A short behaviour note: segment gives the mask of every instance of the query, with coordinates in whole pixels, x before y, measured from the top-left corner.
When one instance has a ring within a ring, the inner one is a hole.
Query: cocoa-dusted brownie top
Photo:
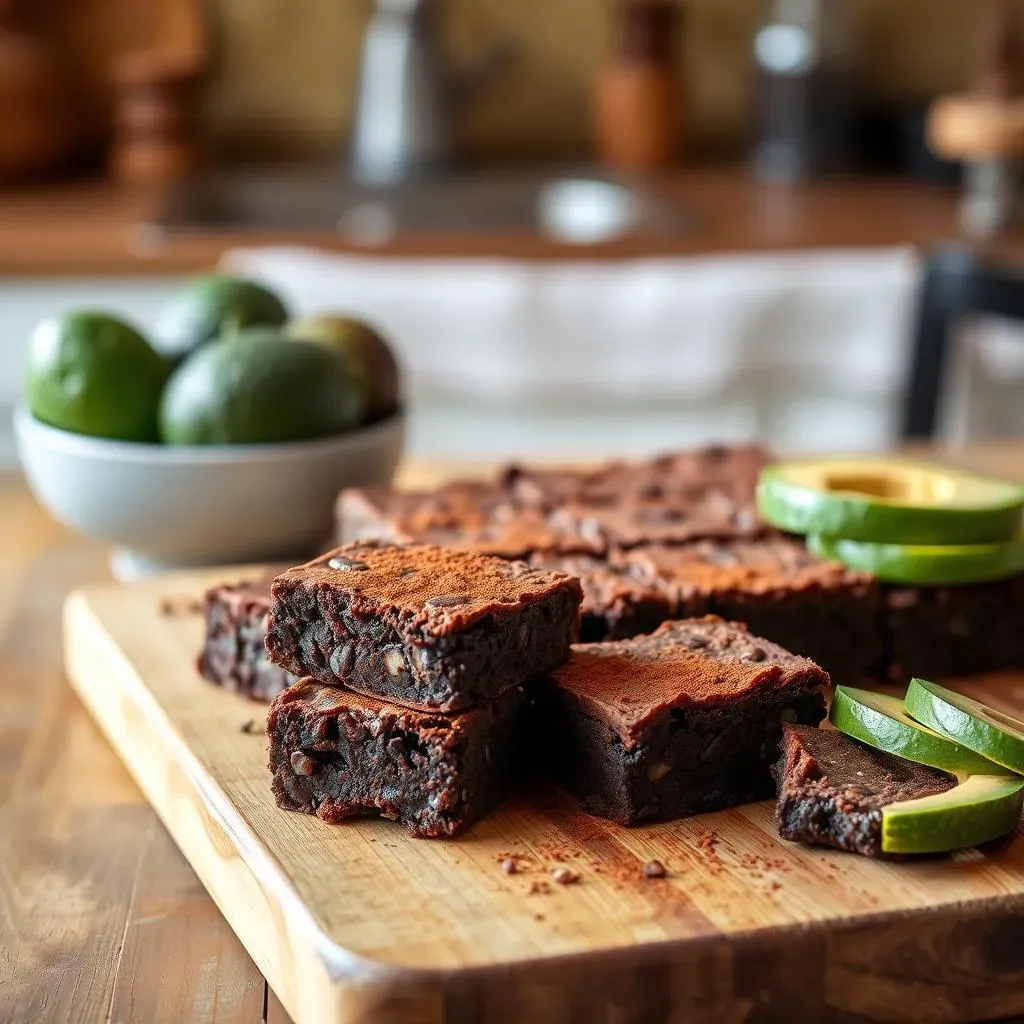
[[[803,681],[824,690],[829,684],[828,674],[811,660],[796,656],[769,641],[750,635],[745,625],[708,617],[664,623],[652,634],[631,640],[574,646],[571,660],[552,674],[555,681],[619,734],[627,747],[632,746],[648,724],[665,710],[695,705],[710,706],[737,703],[765,688],[779,687]]]
[[[541,602],[555,594],[570,591],[579,599],[581,594],[579,581],[563,573],[536,568],[528,564],[456,549],[446,549],[430,545],[395,545],[372,541],[348,544],[278,576],[273,588],[274,592],[284,585],[298,583],[314,587],[326,585],[350,594],[351,609],[356,615],[363,613],[398,617],[404,630],[415,629],[425,635],[444,636],[464,629],[499,611]]]
[[[792,591],[813,588],[843,588],[861,584],[867,587],[873,581],[869,575],[855,572],[839,563],[822,561],[809,552],[801,541],[781,536],[768,536],[757,539],[706,539],[679,545],[651,544],[614,554],[612,562],[642,581],[676,585],[683,593],[710,593],[739,589],[751,594],[769,594],[776,590]]]
[[[774,768],[778,795],[776,819],[780,834],[784,839],[834,847],[866,856],[882,856],[882,810],[888,805],[943,793],[957,785],[954,775],[866,746],[835,730],[788,724],[784,730],[781,759]]]

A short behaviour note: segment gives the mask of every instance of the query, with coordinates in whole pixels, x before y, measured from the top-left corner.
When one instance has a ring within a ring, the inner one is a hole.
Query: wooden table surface
[[[668,202],[696,218],[695,230],[677,234],[647,235],[583,247],[560,244],[533,230],[401,233],[380,248],[362,249],[331,231],[258,233],[229,229],[160,233],[141,225],[161,206],[161,196],[148,190],[131,190],[100,181],[58,184],[0,191],[0,273],[10,275],[179,274],[210,268],[230,248],[263,244],[305,244],[337,251],[368,252],[375,255],[440,257],[479,256],[531,259],[583,258],[592,259],[800,250],[809,248],[911,246],[922,250],[941,240],[960,238],[957,188],[902,179],[868,178],[816,182],[788,188],[760,183],[742,166],[682,168],[656,183],[656,190]],[[1015,226],[988,243],[974,243],[980,250],[1008,259],[1024,258],[1024,231]]]
[[[263,978],[64,679],[62,671],[60,609],[65,594],[80,583],[108,577],[104,546],[70,535],[42,512],[17,476],[0,479],[0,1022],[168,1021],[173,1022],[283,1022],[288,1019]],[[1024,442],[974,448],[949,461],[1024,481]],[[419,482],[437,477],[437,467],[414,467],[405,474]]]

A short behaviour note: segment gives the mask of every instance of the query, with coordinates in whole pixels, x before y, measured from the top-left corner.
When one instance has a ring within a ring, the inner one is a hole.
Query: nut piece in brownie
[[[577,635],[581,594],[580,581],[570,576],[475,553],[423,545],[400,546],[370,542],[347,545],[278,576],[272,586],[272,608],[265,645],[272,660],[286,670],[413,707],[450,711],[487,701],[564,662]]]
[[[516,686],[491,703],[453,715],[411,710],[306,678],[283,691],[270,706],[267,722],[272,789],[279,807],[315,815],[332,824],[356,815],[377,815],[402,823],[414,837],[454,836],[488,812],[505,793],[514,775],[514,759],[519,745],[523,715],[528,698],[525,689]]]
[[[891,804],[941,793],[953,788],[958,780],[952,775],[864,745],[835,730],[788,725],[784,733],[781,759],[774,768],[778,789],[777,823],[782,838],[831,847],[873,857],[882,856],[882,809]]]
[[[550,676],[545,689],[545,718],[550,734],[554,776],[581,799],[585,810],[627,824],[676,818],[761,799],[773,794],[772,768],[785,722],[816,724],[824,717],[828,675],[814,663],[750,634],[744,626],[710,617],[665,623],[651,635],[630,641],[576,646],[569,662]]]
[[[556,555],[543,553],[531,556],[530,563],[541,568],[565,572],[580,579],[583,595],[581,611],[580,642],[587,643],[623,639],[650,632],[674,615],[674,604],[664,590],[632,577],[625,571],[594,557],[585,555]]]
[[[927,678],[943,678],[1024,668],[1024,574],[1000,581],[953,587],[884,587],[886,662],[890,678],[904,681],[915,675]]]
[[[881,643],[878,626],[880,602],[878,586],[871,576],[850,570],[841,564],[822,561],[809,552],[803,543],[788,537],[772,536],[753,540],[706,540],[678,546],[650,545],[615,555],[614,562],[637,579],[664,590],[673,602],[678,618],[710,613],[747,624],[752,632],[823,665],[836,683],[858,683],[871,674],[881,661]]]
[[[205,638],[198,660],[199,673],[209,682],[242,694],[254,700],[269,701],[296,678],[271,662],[265,649],[266,621],[270,610],[272,573],[259,579],[241,584],[227,584],[211,588],[204,596]]]

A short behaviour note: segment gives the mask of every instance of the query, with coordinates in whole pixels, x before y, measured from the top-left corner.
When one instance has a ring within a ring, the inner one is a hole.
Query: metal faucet
[[[410,178],[449,172],[455,162],[453,122],[457,106],[472,86],[505,64],[512,51],[507,44],[496,44],[476,71],[457,78],[444,68],[435,25],[436,0],[378,0],[365,39],[349,160],[350,173],[354,179],[369,185],[388,185]]]

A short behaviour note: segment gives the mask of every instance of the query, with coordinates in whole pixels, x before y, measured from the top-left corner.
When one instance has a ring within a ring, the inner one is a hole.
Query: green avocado
[[[86,435],[135,442],[151,442],[157,440],[157,414],[161,393],[171,368],[138,331],[113,315],[94,312],[78,312],[46,320],[35,329],[29,346],[25,385],[29,409],[38,420],[63,430]]]
[[[964,695],[923,679],[915,678],[910,682],[904,702],[905,709],[915,720],[1010,771],[1024,775],[1024,722]]]
[[[1012,832],[1018,825],[1024,800],[1024,778],[1014,775],[979,775],[966,776],[953,788],[943,793],[888,805],[882,809],[882,852],[892,854],[923,854],[944,852],[985,843]]]
[[[854,570],[871,573],[883,582],[906,585],[951,586],[993,581],[1024,573],[1024,535],[1008,541],[979,544],[945,545],[898,545],[827,537],[811,534],[806,539],[808,549],[820,558],[841,562]]]
[[[255,329],[203,345],[178,367],[165,388],[160,408],[160,434],[165,443],[179,445],[250,444],[298,441],[342,433],[360,424],[367,408],[365,382],[344,357],[316,343],[288,339],[272,331]]]
[[[1008,541],[1020,534],[1024,494],[1024,486],[930,464],[882,458],[834,458],[781,463],[763,469],[757,491],[758,511],[768,523],[789,532],[869,542],[914,545],[953,545]]]
[[[908,715],[901,700],[893,696],[840,685],[834,693],[828,720],[840,731],[870,746],[912,761],[959,775],[1000,773],[999,766],[950,739],[919,724]]]
[[[154,330],[154,346],[168,359],[178,363],[198,347],[220,337],[235,334],[245,328],[257,326],[279,326],[287,320],[288,312],[281,300],[267,288],[252,281],[221,275],[206,275],[192,280],[175,296],[158,317]]]

